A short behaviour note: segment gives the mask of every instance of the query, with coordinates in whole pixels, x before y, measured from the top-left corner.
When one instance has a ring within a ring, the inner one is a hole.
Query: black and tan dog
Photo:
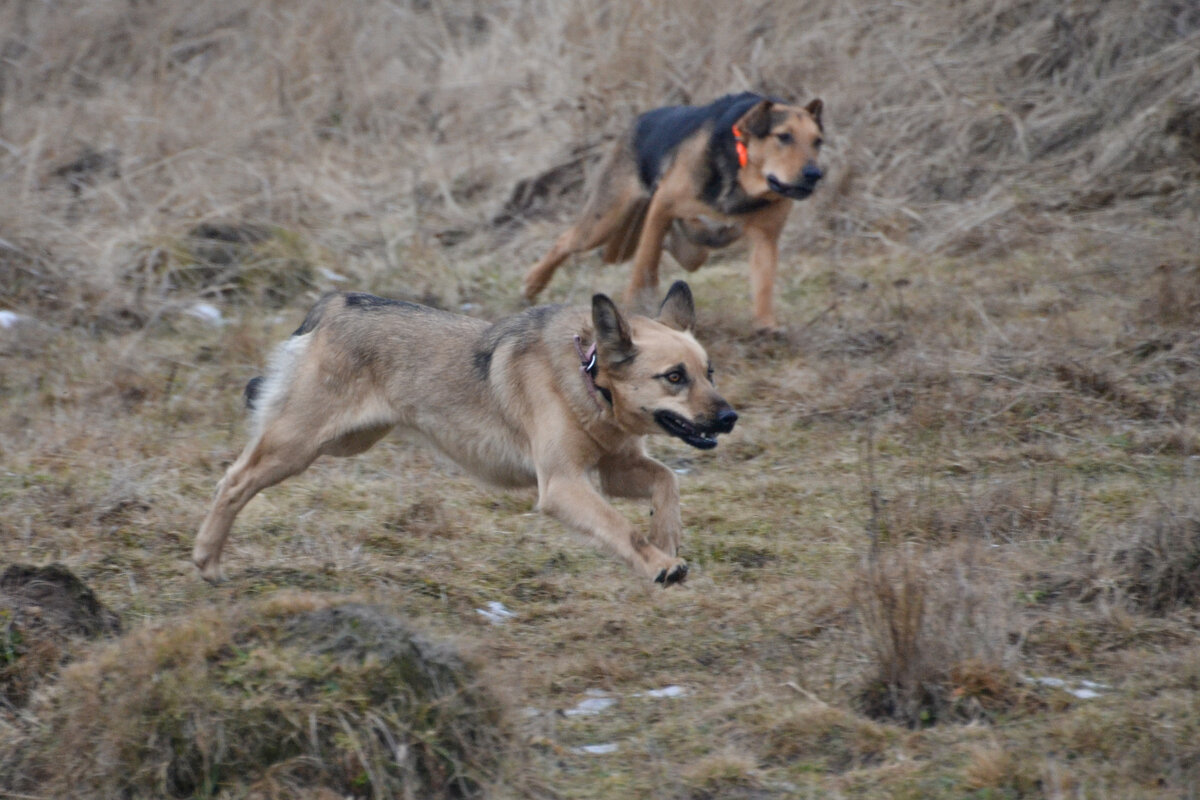
[[[349,456],[364,452],[395,427],[415,431],[479,479],[501,487],[537,487],[539,509],[612,549],[646,576],[667,586],[685,579],[688,565],[678,556],[682,527],[675,473],[644,453],[644,435],[664,432],[702,450],[717,446],[716,435],[731,431],[738,415],[714,388],[708,356],[692,335],[695,306],[687,284],[674,283],[655,318],[624,316],[607,296],[596,294],[590,307],[540,306],[492,324],[419,305],[355,293],[327,295],[316,304],[293,336],[277,348],[266,374],[247,385],[247,401],[254,410],[252,438],[218,485],[215,500],[196,538],[193,560],[208,581],[220,579],[220,555],[236,515],[256,493],[306,469],[320,455]],[[649,500],[653,509],[648,535],[641,534],[600,495],[588,476],[594,474],[608,496]]]
[[[724,247],[745,236],[751,244],[750,266],[755,322],[762,329],[776,328],[773,295],[778,256],[778,241],[793,201],[809,198],[823,174],[816,161],[822,142],[822,101],[817,98],[801,109],[750,93],[725,96],[704,107],[680,106],[656,109],[639,116],[603,164],[578,221],[559,237],[548,254],[524,276],[524,295],[531,300],[539,294],[568,255],[604,245],[603,260],[612,264],[634,257],[632,278],[624,300],[632,305],[657,287],[660,255],[665,246],[685,270],[693,271],[704,263],[710,249]]]

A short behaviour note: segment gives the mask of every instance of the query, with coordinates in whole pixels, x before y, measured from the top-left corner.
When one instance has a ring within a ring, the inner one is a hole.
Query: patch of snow
[[[669,685],[660,689],[651,690],[644,692],[635,693],[635,696],[644,696],[658,698],[670,698],[683,696],[688,693],[686,688],[678,685]]]
[[[321,267],[319,271],[324,278],[332,282],[345,282],[350,280],[348,277],[323,267]]]
[[[589,696],[574,707],[563,712],[567,716],[576,716],[595,715],[615,705],[616,700],[600,690],[589,690],[585,693]]]
[[[186,314],[215,326],[223,325],[225,321],[220,310],[211,304],[203,302],[198,302],[187,309]]]
[[[10,328],[12,327],[25,318],[11,311],[5,310],[0,310],[0,328]]]
[[[476,612],[494,624],[501,624],[516,615],[513,612],[506,608],[503,603],[496,601],[492,601],[487,604],[487,608],[477,608]]]
[[[584,754],[610,754],[618,751],[618,745],[615,743],[606,743],[602,744],[586,745],[572,748],[572,752]]]
[[[1092,681],[1083,679],[1073,682],[1058,678],[1047,676],[1040,676],[1027,679],[1032,683],[1061,689],[1079,699],[1093,699],[1101,696],[1101,690],[1106,690],[1111,688],[1110,686]]]

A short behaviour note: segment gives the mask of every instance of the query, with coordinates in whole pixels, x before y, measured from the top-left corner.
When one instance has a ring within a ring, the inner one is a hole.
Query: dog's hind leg
[[[215,582],[221,579],[220,557],[234,519],[239,512],[258,492],[306,469],[319,454],[319,450],[306,434],[282,440],[269,426],[263,434],[249,445],[220,481],[211,507],[198,533],[193,552],[193,560],[205,580]]]
[[[299,415],[286,409],[264,425],[261,434],[252,441],[219,483],[214,501],[197,535],[192,559],[205,579],[213,583],[221,579],[221,554],[236,515],[258,492],[303,471],[320,455],[351,456],[365,451],[391,430],[392,425],[384,423],[357,424],[351,419],[331,417],[329,409],[337,409],[334,403],[311,402],[306,405],[307,414]]]
[[[527,300],[533,300],[544,289],[563,262],[572,254],[589,250],[603,244],[615,235],[623,235],[640,214],[640,204],[645,204],[645,196],[634,179],[623,181],[620,187],[603,187],[596,197],[591,198],[578,221],[559,236],[551,249],[526,275],[523,282],[523,293]]]
[[[626,215],[617,223],[607,240],[601,255],[603,263],[608,264],[620,263],[629,259],[634,255],[640,237],[649,203],[649,198],[639,197],[627,207]]]

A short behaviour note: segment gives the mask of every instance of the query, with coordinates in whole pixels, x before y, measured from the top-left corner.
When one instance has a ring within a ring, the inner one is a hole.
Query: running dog
[[[680,106],[660,108],[640,115],[603,164],[578,221],[560,236],[546,256],[525,275],[524,297],[532,301],[547,285],[557,268],[572,254],[604,245],[603,262],[612,264],[634,258],[632,277],[624,299],[631,306],[657,288],[660,253],[664,246],[687,272],[703,265],[710,249],[722,248],[745,236],[751,244],[750,267],[755,323],[760,329],[777,329],[773,298],[778,256],[778,240],[793,202],[810,197],[824,173],[816,162],[823,141],[822,100],[816,98],[802,108],[749,93],[725,96],[704,107]]]
[[[492,324],[420,305],[358,293],[332,293],[319,300],[290,339],[277,347],[264,377],[256,378],[246,386],[246,401],[253,410],[251,441],[218,484],[215,498],[196,540],[192,558],[206,581],[220,581],[220,557],[236,515],[257,492],[305,470],[319,455],[352,456],[368,449],[394,428],[413,430],[480,480],[503,488],[537,487],[539,509],[611,549],[645,576],[665,586],[684,581],[689,567],[678,554],[682,531],[679,491],[673,471],[645,454],[644,435],[663,432],[702,450],[717,446],[717,434],[730,432],[739,416],[714,388],[708,355],[692,334],[695,318],[693,296],[681,280],[669,290],[656,318],[624,316],[606,295],[596,294],[589,307],[538,306]],[[653,510],[648,535],[643,535],[600,495],[649,500]]]

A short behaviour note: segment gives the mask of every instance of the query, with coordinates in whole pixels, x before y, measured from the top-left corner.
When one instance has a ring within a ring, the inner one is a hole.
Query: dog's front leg
[[[682,538],[682,525],[678,484],[675,474],[665,465],[642,454],[631,456],[613,456],[601,460],[598,469],[603,491],[610,496],[634,499],[650,499],[652,506],[652,515],[650,527],[650,543],[672,556],[677,556]]]
[[[570,475],[539,475],[539,508],[573,530],[596,539],[656,582],[668,585],[684,581],[688,570],[686,562],[664,551],[637,532],[633,525],[602,498],[582,473]]]
[[[751,247],[750,260],[751,284],[755,322],[758,330],[777,332],[779,328],[775,315],[773,294],[777,275],[778,253],[778,243],[791,203],[784,201],[764,211],[757,219],[746,225],[746,235]]]
[[[774,312],[773,293],[777,270],[778,249],[775,241],[765,237],[752,238],[751,263],[751,278],[755,324],[759,330],[774,331],[779,327]]]

